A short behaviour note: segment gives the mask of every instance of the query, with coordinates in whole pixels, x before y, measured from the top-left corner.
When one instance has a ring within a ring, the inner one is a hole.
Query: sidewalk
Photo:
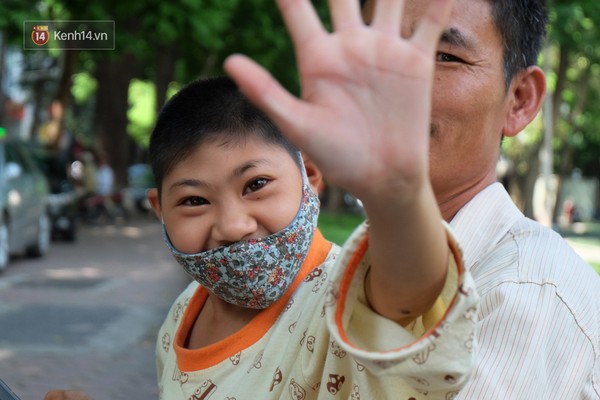
[[[49,389],[71,389],[84,391],[95,400],[145,400],[158,398],[154,357],[156,334],[177,294],[189,283],[189,279],[172,258],[164,244],[159,222],[150,218],[129,221],[123,225],[90,227],[83,226],[77,243],[53,242],[49,254],[41,259],[17,259],[0,278],[0,378],[7,382],[22,400],[41,400]]]

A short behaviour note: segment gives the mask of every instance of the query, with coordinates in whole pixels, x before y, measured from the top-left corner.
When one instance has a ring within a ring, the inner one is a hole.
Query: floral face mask
[[[174,248],[163,223],[163,231],[165,240],[174,257],[190,276],[211,292],[226,302],[242,307],[257,309],[264,309],[279,299],[287,290],[297,275],[308,252],[317,224],[319,209],[319,198],[306,183],[306,176],[303,170],[303,195],[299,210],[293,221],[286,227],[280,231],[263,238],[240,241],[229,245],[194,254],[185,254]]]

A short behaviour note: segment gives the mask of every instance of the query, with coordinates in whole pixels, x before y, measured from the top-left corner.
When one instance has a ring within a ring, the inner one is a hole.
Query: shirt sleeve
[[[583,316],[577,313],[582,308],[570,302],[574,297],[563,296],[558,287],[552,283],[542,284],[535,282],[504,282],[483,294],[479,315],[478,338],[479,351],[475,376],[458,395],[456,399],[523,399],[527,400],[548,399],[600,399],[600,367],[597,336],[598,328],[594,322],[594,310]],[[581,281],[578,289],[582,294],[582,298],[598,296],[597,286]],[[588,300],[586,311],[599,309]],[[575,275],[575,265],[566,265]],[[596,277],[590,276],[589,282],[595,281]]]
[[[364,279],[370,266],[367,229],[367,223],[360,226],[346,243],[334,269],[334,275],[329,298],[334,300],[329,302],[327,312],[327,322],[333,338],[345,350],[376,375],[392,375],[409,377],[414,390],[427,391],[434,387],[445,390],[461,388],[467,381],[474,367],[476,350],[475,329],[479,299],[472,277],[464,268],[460,250],[448,225],[443,222],[446,230],[450,252],[447,281],[441,294],[432,310],[419,318],[408,326],[404,327],[375,313],[367,303],[364,288]]]

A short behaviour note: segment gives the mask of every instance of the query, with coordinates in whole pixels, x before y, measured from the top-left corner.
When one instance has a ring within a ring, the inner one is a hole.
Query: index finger
[[[343,29],[350,29],[360,27],[364,25],[360,12],[360,4],[359,0],[329,0],[329,5],[334,31],[339,31]]]
[[[413,43],[424,51],[429,53],[433,53],[437,47],[440,35],[446,26],[450,16],[454,0],[431,0],[425,13],[422,19],[419,23],[411,39]]]
[[[376,29],[393,34],[400,35],[400,28],[404,6],[404,0],[378,0],[375,4],[374,16],[371,26]]]
[[[295,48],[297,52],[301,50],[302,44],[310,39],[326,32],[317,14],[309,0],[278,0],[277,3]]]

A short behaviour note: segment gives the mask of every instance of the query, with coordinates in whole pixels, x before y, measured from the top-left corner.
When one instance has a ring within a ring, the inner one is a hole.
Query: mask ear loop
[[[297,151],[297,155],[299,162],[302,180],[302,183],[303,187],[307,187],[312,191],[309,181],[305,165],[303,161],[303,157],[301,151]]]

